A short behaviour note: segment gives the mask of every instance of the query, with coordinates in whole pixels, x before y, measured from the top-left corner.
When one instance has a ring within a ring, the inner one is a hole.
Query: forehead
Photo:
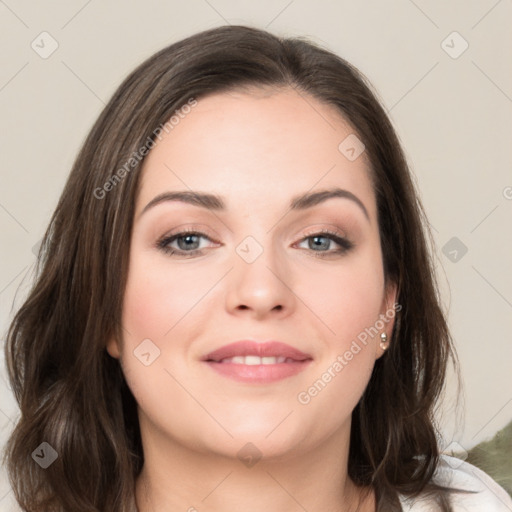
[[[198,98],[196,106],[179,116],[179,122],[157,142],[144,161],[139,197],[138,211],[154,196],[164,191],[189,189],[213,192],[226,196],[233,205],[246,206],[248,200],[268,202],[273,196],[279,203],[308,190],[340,187],[366,199],[368,209],[372,211],[373,192],[369,175],[369,164],[365,153],[351,162],[339,149],[340,143],[356,132],[334,107],[321,102],[312,96],[290,88],[279,90],[261,89],[225,92]]]

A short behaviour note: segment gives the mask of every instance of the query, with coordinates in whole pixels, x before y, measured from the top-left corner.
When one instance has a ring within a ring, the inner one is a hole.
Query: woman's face
[[[333,108],[291,89],[280,92],[224,93],[202,98],[149,153],[144,164],[133,227],[129,271],[123,306],[124,340],[108,342],[109,355],[119,357],[129,386],[138,404],[143,443],[161,447],[166,444],[235,457],[241,448],[267,457],[308,451],[333,438],[348,440],[351,413],[367,385],[376,359],[382,355],[380,332],[391,334],[395,288],[385,289],[375,198],[370,181],[368,161],[352,129]],[[161,198],[177,191],[218,196],[206,204]],[[245,339],[257,343],[252,348],[241,345],[208,359],[208,355],[226,345]],[[337,196],[315,196],[317,201],[297,198],[335,189],[346,191]],[[291,351],[276,344],[266,352],[257,352],[262,343],[274,341],[289,345]],[[186,230],[194,232],[174,237]]]

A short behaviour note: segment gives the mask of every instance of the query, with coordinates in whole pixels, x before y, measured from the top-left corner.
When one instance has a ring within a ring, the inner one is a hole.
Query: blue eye
[[[310,234],[301,240],[301,243],[309,240],[308,247],[312,252],[316,253],[315,256],[326,257],[344,254],[354,247],[354,244],[345,238],[341,237],[336,233],[328,231],[324,231],[322,232]],[[329,250],[329,247],[333,242],[340,247],[334,250]],[[320,249],[322,250],[315,250]]]
[[[168,254],[172,255],[177,254],[188,256],[203,252],[198,247],[199,241],[202,237],[211,240],[209,237],[202,233],[194,231],[184,231],[173,235],[165,237],[157,243],[158,248]],[[178,242],[178,249],[171,247],[171,244],[176,241]]]
[[[203,248],[200,248],[200,240],[204,239],[214,242],[206,234],[196,231],[183,231],[172,235],[161,238],[157,243],[157,248],[169,255],[174,256],[190,257],[203,254]],[[310,241],[307,248],[317,257],[330,257],[344,254],[354,247],[353,243],[333,232],[325,231],[310,234],[302,239],[299,243]],[[338,249],[329,249],[332,243],[337,245]],[[177,243],[177,247],[170,244]]]

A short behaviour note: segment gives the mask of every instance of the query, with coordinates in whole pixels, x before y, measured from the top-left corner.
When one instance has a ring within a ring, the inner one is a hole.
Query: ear
[[[381,343],[380,334],[384,332],[387,336],[387,342],[386,347],[389,347],[397,313],[402,309],[402,306],[396,302],[398,295],[398,288],[396,283],[390,281],[386,288],[381,307],[380,316],[384,325],[382,329],[379,333],[375,345],[376,359],[380,358],[389,349],[381,347]]]
[[[113,336],[112,338],[111,338],[107,341],[106,345],[106,349],[110,356],[114,358],[119,359],[121,354],[118,342],[117,341]]]

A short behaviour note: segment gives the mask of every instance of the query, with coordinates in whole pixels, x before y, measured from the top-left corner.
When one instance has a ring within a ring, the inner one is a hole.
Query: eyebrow
[[[216,211],[222,211],[226,210],[226,204],[223,197],[218,195],[188,190],[190,191],[181,191],[165,192],[155,197],[147,204],[139,215],[142,216],[145,212],[159,204],[171,201],[178,201]],[[349,199],[359,206],[368,220],[370,220],[368,212],[362,201],[350,191],[339,188],[335,188],[314,192],[307,192],[293,198],[290,203],[290,208],[293,212],[308,209],[332,198],[340,198]]]

